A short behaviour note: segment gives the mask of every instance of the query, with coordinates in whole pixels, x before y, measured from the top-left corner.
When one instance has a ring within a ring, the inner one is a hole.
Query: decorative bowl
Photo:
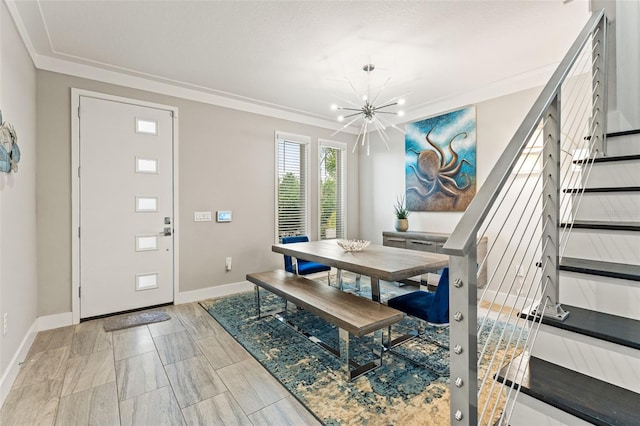
[[[341,248],[347,252],[357,252],[362,250],[370,244],[370,241],[364,240],[337,240],[336,242]]]

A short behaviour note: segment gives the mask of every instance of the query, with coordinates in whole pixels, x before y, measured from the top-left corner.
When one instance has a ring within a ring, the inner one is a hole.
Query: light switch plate
[[[212,220],[212,213],[209,211],[199,211],[201,212],[196,211],[195,213],[194,211],[194,222],[207,222]]]

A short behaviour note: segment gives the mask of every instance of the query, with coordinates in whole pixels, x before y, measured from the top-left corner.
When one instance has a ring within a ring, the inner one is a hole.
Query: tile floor
[[[173,317],[168,321],[111,332],[104,332],[101,320],[88,321],[77,325],[41,332],[37,336],[14,384],[0,412],[0,425],[146,425],[316,425],[321,424],[298,402],[213,319],[196,303],[161,308]]]

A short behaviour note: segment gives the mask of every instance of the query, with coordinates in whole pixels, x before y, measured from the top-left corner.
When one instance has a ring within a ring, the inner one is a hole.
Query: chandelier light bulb
[[[397,113],[397,115],[401,117],[405,115],[403,114],[405,114],[403,110],[399,110]]]
[[[330,107],[332,111],[333,110],[334,111],[338,109],[338,106],[336,104],[332,104]]]
[[[398,99],[397,104],[400,105],[404,105],[405,103],[405,99]]]
[[[338,118],[337,118],[339,122],[343,122],[344,120],[344,116],[338,116]]]
[[[367,101],[368,97],[367,95],[363,95],[362,98],[362,100]]]

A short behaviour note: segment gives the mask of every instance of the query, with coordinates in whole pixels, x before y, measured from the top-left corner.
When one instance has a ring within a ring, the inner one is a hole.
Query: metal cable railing
[[[452,318],[450,334],[451,396],[451,424],[508,424],[526,371],[528,355],[533,347],[543,316],[561,321],[569,314],[562,308],[559,298],[559,266],[573,227],[573,219],[582,199],[584,185],[596,157],[605,153],[606,113],[606,15],[601,11],[591,17],[534,104],[443,248],[450,257],[451,305]],[[489,279],[480,293],[477,288],[478,272],[488,265]],[[477,242],[486,237],[490,241],[486,256],[478,259]]]

